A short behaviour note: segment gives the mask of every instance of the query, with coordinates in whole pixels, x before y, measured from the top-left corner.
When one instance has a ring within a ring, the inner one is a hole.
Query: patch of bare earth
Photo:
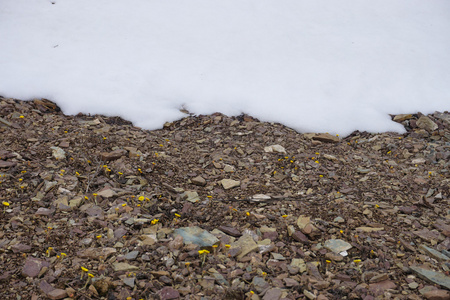
[[[405,126],[407,134],[355,132],[346,138],[324,134],[302,134],[279,124],[261,122],[247,115],[232,117],[216,114],[205,116],[190,116],[153,131],[143,130],[118,117],[77,115],[65,116],[54,103],[44,99],[22,101],[0,97],[0,199],[2,203],[0,222],[0,299],[398,299],[449,299],[450,279],[450,209],[449,205],[450,113],[398,115],[391,117]]]

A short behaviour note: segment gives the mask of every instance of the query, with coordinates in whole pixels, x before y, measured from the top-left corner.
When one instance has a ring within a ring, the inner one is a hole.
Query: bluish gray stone
[[[450,277],[440,272],[438,272],[426,269],[417,266],[413,266],[409,268],[414,272],[420,277],[424,279],[428,280],[432,282],[448,289],[450,289]]]
[[[215,236],[211,234],[207,231],[200,228],[196,226],[192,227],[187,227],[179,228],[174,230],[174,236],[181,235],[185,244],[189,244],[192,243],[197,245],[201,247],[210,247],[215,244],[219,242],[219,241]]]

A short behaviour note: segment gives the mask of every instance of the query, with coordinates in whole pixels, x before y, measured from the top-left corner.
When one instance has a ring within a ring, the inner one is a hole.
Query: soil
[[[405,125],[406,134],[355,132],[345,138],[324,133],[301,133],[280,124],[262,122],[248,115],[230,117],[217,113],[210,115],[187,115],[184,119],[165,124],[163,129],[150,131],[139,128],[119,117],[79,114],[75,116],[65,115],[54,102],[44,99],[25,101],[0,97],[0,199],[3,203],[0,220],[0,299],[368,299],[450,299],[450,208],[449,204],[450,116],[448,112],[429,114],[392,115],[392,120]],[[439,280],[424,271],[437,271]]]

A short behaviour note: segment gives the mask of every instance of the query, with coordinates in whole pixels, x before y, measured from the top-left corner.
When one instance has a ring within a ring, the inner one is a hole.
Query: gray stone
[[[206,181],[203,177],[199,176],[192,178],[191,181],[193,184],[200,186],[204,186],[206,185]]]
[[[61,289],[55,289],[46,294],[48,298],[54,300],[63,299],[67,297],[67,292],[65,290]]]
[[[66,158],[65,151],[62,149],[58,147],[50,147],[51,150],[52,148],[52,154],[55,159],[60,160],[64,159]]]
[[[252,283],[256,291],[259,293],[263,292],[266,289],[270,286],[269,283],[264,280],[265,279],[259,276],[255,276],[252,281]]]
[[[104,248],[89,248],[81,250],[77,252],[77,256],[81,258],[99,259],[102,258],[105,260],[112,254],[117,252],[116,249],[110,247],[106,247]]]
[[[219,241],[215,236],[204,230],[196,226],[191,227],[187,227],[179,228],[174,230],[174,236],[181,235],[185,244],[195,244],[201,247],[210,247],[215,244],[219,242]]]
[[[413,266],[409,268],[414,272],[420,277],[434,283],[439,285],[448,289],[450,289],[450,277],[440,272],[438,272],[426,269],[417,266]]]
[[[324,247],[329,250],[335,253],[340,253],[344,251],[346,251],[352,248],[351,244],[348,243],[340,239],[332,239],[325,241]]]
[[[416,123],[418,127],[426,130],[429,132],[436,130],[438,127],[439,126],[428,117],[426,116],[421,116],[417,121],[417,123]]]
[[[139,251],[132,251],[128,253],[124,256],[125,259],[130,260],[135,260],[139,253]]]
[[[318,134],[312,137],[313,140],[317,140],[322,142],[333,143],[337,143],[340,141],[339,137],[331,135],[332,134],[324,133],[320,133],[322,134]]]
[[[291,265],[293,267],[295,267],[299,269],[299,273],[301,273],[305,272],[307,268],[306,269],[306,264],[304,260],[299,258],[294,258],[293,260],[292,258]]]
[[[309,291],[305,289],[304,288],[303,293],[308,299],[312,300],[317,298],[316,295]]]
[[[123,271],[128,271],[139,270],[139,268],[135,266],[131,265],[127,263],[123,263],[115,262],[117,263],[113,263],[113,267],[114,271],[118,272]]]
[[[280,145],[269,145],[271,146],[264,147],[264,151],[268,153],[270,153],[274,152],[286,154],[286,151],[284,147]]]
[[[434,249],[433,249],[422,244],[422,245],[419,246],[420,249],[424,250],[427,254],[440,261],[445,261],[450,260],[450,258],[447,256]]]
[[[254,241],[252,236],[248,234],[244,234],[243,236],[238,239],[235,243],[231,244],[231,249],[237,248],[241,249],[237,257],[239,259],[240,259],[249,253],[253,251],[254,251],[258,250],[258,246]]]
[[[118,194],[110,188],[107,188],[102,190],[98,192],[97,191],[97,195],[105,198],[110,198]]]
[[[227,190],[236,187],[240,186],[240,181],[238,181],[230,179],[222,179],[220,182],[225,190]]]
[[[190,202],[194,203],[199,201],[200,199],[200,198],[197,192],[193,191],[185,191],[182,195],[181,194],[182,198]]]
[[[123,279],[123,283],[128,286],[132,288],[134,288],[135,284],[135,278],[133,277],[126,277],[124,278]]]

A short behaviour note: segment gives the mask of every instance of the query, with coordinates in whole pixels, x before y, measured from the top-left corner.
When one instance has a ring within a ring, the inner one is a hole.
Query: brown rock
[[[236,237],[240,237],[241,235],[240,231],[233,227],[225,226],[222,225],[221,227],[220,225],[218,229],[231,236]]]
[[[117,149],[111,152],[102,152],[100,155],[101,159],[104,161],[112,161],[120,159],[121,157],[126,155],[127,153],[127,151],[123,149]]]
[[[300,231],[297,231],[292,234],[292,238],[297,241],[303,243],[309,243],[309,240],[307,236]]]
[[[39,259],[31,257],[28,257],[26,261],[22,270],[22,275],[25,277],[37,277],[42,268],[44,266],[48,267],[49,263]]]
[[[385,280],[380,282],[369,284],[369,291],[375,295],[376,296],[381,295],[388,289],[394,289],[397,287],[395,283],[389,280]]]
[[[450,292],[446,290],[439,289],[435,290],[429,291],[423,294],[424,298],[428,300],[450,300]]]
[[[8,161],[0,160],[0,168],[7,168],[12,167],[16,165],[17,165],[17,163],[12,161]]]
[[[164,287],[157,293],[159,296],[161,300],[179,299],[180,295],[178,291],[170,287]]]
[[[206,181],[203,177],[199,176],[192,178],[191,181],[193,184],[200,186],[205,186],[207,182]]]
[[[55,289],[48,293],[47,292],[47,297],[50,299],[55,300],[62,299],[68,296],[66,290],[60,289]]]
[[[332,134],[324,133],[320,133],[322,134],[318,134],[312,137],[313,140],[317,140],[322,142],[333,143],[337,143],[340,141],[339,137],[331,135]]]

